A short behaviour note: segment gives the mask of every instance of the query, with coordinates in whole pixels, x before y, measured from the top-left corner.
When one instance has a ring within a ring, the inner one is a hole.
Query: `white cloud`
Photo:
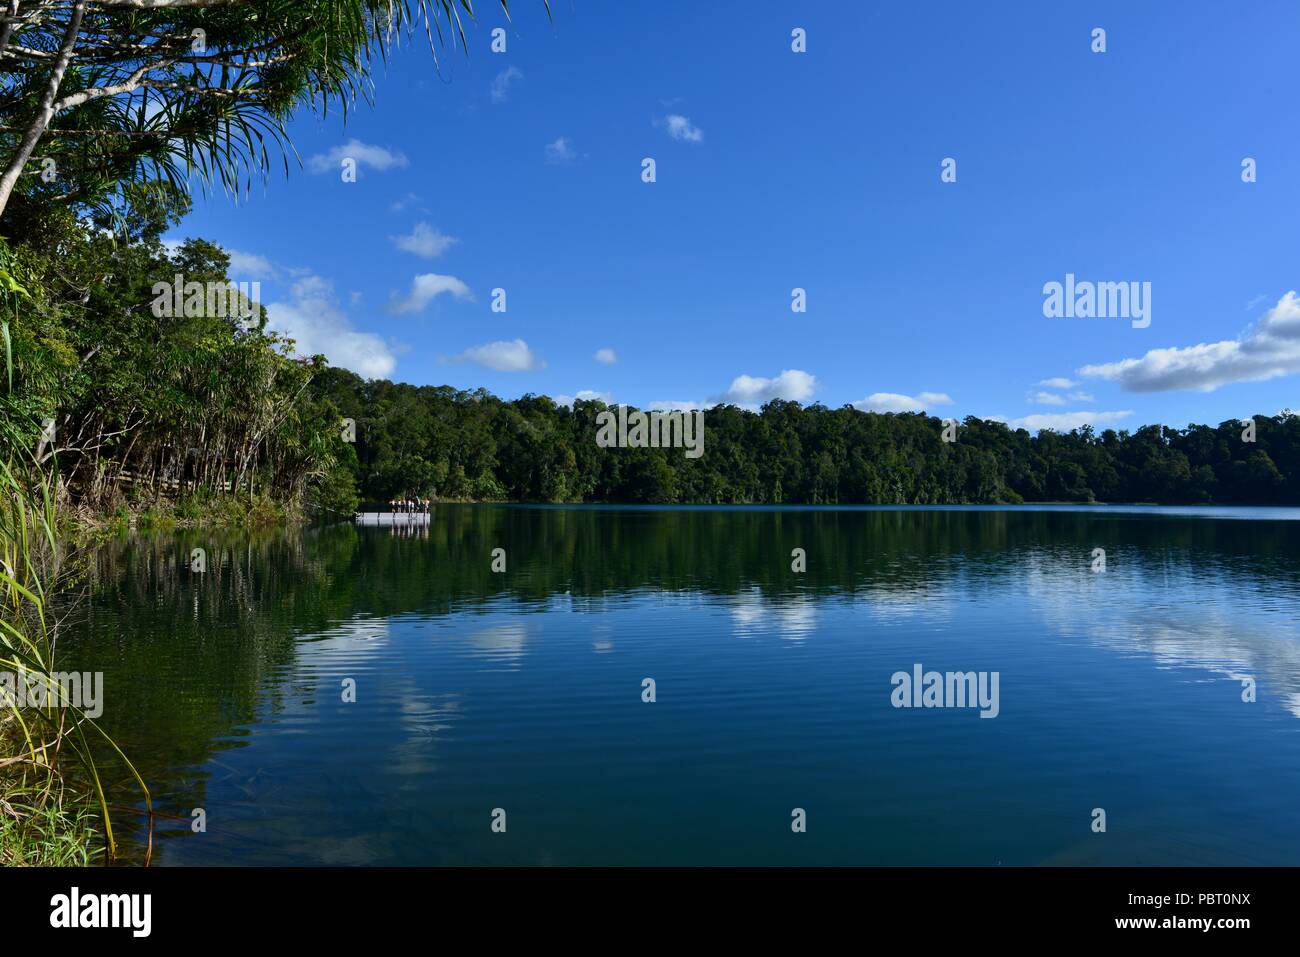
[[[544,368],[545,364],[532,350],[524,340],[518,339],[511,341],[498,341],[470,348],[456,357],[454,361],[469,361],[497,371],[514,372]]]
[[[334,297],[332,283],[312,274],[292,284],[288,301],[269,303],[266,307],[268,315],[268,328],[294,339],[296,352],[301,356],[324,354],[334,366],[346,368],[368,378],[389,377],[395,367],[395,356],[379,336],[353,329],[350,318],[340,309]]]
[[[1078,374],[1117,382],[1126,391],[1143,393],[1182,390],[1212,391],[1226,384],[1265,380],[1300,372],[1300,300],[1295,291],[1290,291],[1258,322],[1237,339],[1179,347],[1149,350],[1143,357],[1082,367]]]
[[[390,204],[389,210],[393,213],[400,213],[413,206],[421,211],[426,211],[421,204],[421,198],[416,194],[412,192],[408,192],[402,197]]]
[[[1044,405],[1061,406],[1066,405],[1066,399],[1059,394],[1043,391],[1039,391],[1030,394],[1029,401],[1034,404]]]
[[[428,223],[423,221],[416,224],[409,235],[389,236],[390,240],[401,250],[426,258],[435,258],[457,243],[459,239],[444,234]]]
[[[728,390],[718,401],[743,406],[757,406],[774,399],[781,399],[802,402],[811,396],[817,385],[815,376],[800,370],[785,370],[774,378],[757,377],[742,375],[736,377]]]
[[[395,292],[390,300],[388,311],[394,314],[407,314],[422,311],[435,296],[447,293],[460,300],[472,300],[473,296],[468,286],[461,280],[453,276],[430,273],[414,276],[409,295],[399,298]]]
[[[314,155],[308,158],[307,165],[310,172],[319,174],[340,171],[343,159],[348,158],[354,159],[359,169],[367,167],[380,172],[408,166],[408,160],[402,153],[389,150],[385,148],[364,143],[353,137],[346,143],[332,147],[324,153]]]
[[[603,348],[596,351],[593,358],[598,362],[605,364],[613,364],[617,362],[617,356],[615,350],[611,348]]]
[[[551,143],[547,144],[545,148],[545,157],[547,162],[553,164],[562,164],[570,162],[576,158],[576,154],[568,138],[561,136]]]
[[[1037,383],[1038,386],[1051,389],[1068,389],[1075,386],[1076,382],[1070,379],[1062,377],[1056,377],[1042,380]]]
[[[508,99],[509,90],[512,82],[523,78],[523,74],[516,66],[511,66],[497,74],[490,84],[490,95],[493,103],[502,103]]]
[[[278,271],[269,259],[260,255],[228,248],[227,252],[230,258],[229,274],[234,282],[269,279],[277,275]]]
[[[1108,425],[1133,415],[1131,410],[1105,412],[1083,411],[1060,413],[1035,414],[1011,420],[1007,424],[1014,429],[1022,428],[1031,431],[1049,429],[1060,432],[1067,432],[1085,425]],[[988,417],[998,421],[1008,421],[1000,417]]]
[[[1095,396],[1090,393],[1082,391],[1075,391],[1068,394],[1067,397],[1070,401],[1077,402],[1091,402],[1095,401]]]
[[[922,392],[915,397],[901,394],[878,392],[851,404],[860,411],[885,412],[924,412],[936,405],[950,405],[953,401],[946,393]]]
[[[662,119],[662,124],[673,139],[696,143],[701,142],[703,138],[703,131],[692,124],[688,117],[677,114],[669,114]]]
[[[574,396],[560,394],[551,397],[557,405],[571,407],[575,400],[591,401],[596,400],[602,401],[607,405],[613,405],[613,395],[609,392],[600,392],[592,390],[581,390]]]

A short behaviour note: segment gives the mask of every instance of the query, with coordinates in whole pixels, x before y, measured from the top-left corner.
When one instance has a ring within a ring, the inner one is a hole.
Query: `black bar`
[[[1071,941],[1103,937],[1149,943],[1203,938],[1231,946],[1262,932],[1270,938],[1294,930],[1294,869],[942,868],[784,869],[515,869],[96,868],[11,871],[0,874],[6,916],[1,934],[8,950],[23,939],[145,942],[204,949],[223,944],[254,946],[273,941],[334,947],[353,939],[376,951],[414,935],[429,946],[491,946],[509,938],[545,945],[586,940],[682,948],[702,933],[765,946],[786,937],[808,951],[816,940],[882,944],[898,934],[910,953],[925,953],[935,941],[951,940],[985,948],[1010,941]],[[149,894],[149,936],[135,939],[132,928],[54,928],[52,897],[70,894],[75,886],[84,908],[87,895]],[[1152,926],[1119,926],[1134,919],[1153,919]],[[1209,929],[1182,923],[1209,919]]]

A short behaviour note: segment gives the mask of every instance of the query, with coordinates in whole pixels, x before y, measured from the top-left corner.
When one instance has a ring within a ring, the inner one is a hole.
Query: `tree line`
[[[705,410],[703,454],[694,459],[679,448],[602,448],[596,440],[604,402],[578,400],[568,407],[539,394],[506,401],[485,391],[368,380],[328,365],[324,356],[298,357],[291,341],[270,329],[260,304],[249,319],[206,304],[169,316],[152,309],[158,282],[228,283],[229,255],[202,238],[164,247],[161,237],[184,217],[190,202],[182,193],[126,187],[131,215],[124,223],[55,207],[38,219],[6,218],[0,245],[0,329],[12,371],[0,388],[0,414],[8,462],[33,452],[42,465],[56,460],[65,492],[79,507],[96,512],[225,498],[329,516],[349,515],[359,501],[377,503],[413,495],[439,500],[736,504],[906,504],[1058,502],[1122,502],[1262,504],[1300,503],[1300,417],[1288,412],[1211,425],[1030,433],[996,421],[966,418],[948,443],[941,420],[920,413],[882,414],[777,400],[756,411],[725,405]],[[355,440],[340,427],[345,418],[355,422]]]
[[[1235,420],[1176,429],[1153,424],[1130,431],[1083,427],[1064,434],[1046,430],[1034,435],[1001,422],[968,417],[956,429],[955,442],[944,441],[942,420],[919,413],[883,414],[776,400],[755,411],[724,404],[704,412],[704,454],[692,459],[676,448],[600,448],[595,439],[604,402],[577,400],[569,407],[535,394],[507,402],[487,392],[366,380],[346,370],[325,368],[313,377],[310,392],[356,422],[355,457],[348,460],[362,500],[378,502],[409,493],[444,499],[501,501],[738,504],[981,504],[1039,502],[1144,502],[1178,504],[1300,504],[1300,415],[1254,416],[1252,429]]]

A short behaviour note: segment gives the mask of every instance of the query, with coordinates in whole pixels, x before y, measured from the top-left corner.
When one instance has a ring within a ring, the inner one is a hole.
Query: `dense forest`
[[[1236,421],[1179,430],[1153,425],[1130,432],[1084,428],[1065,434],[1013,430],[1001,422],[966,418],[952,443],[942,441],[943,422],[922,414],[883,414],[774,400],[757,412],[724,405],[705,411],[704,455],[689,459],[680,448],[600,448],[595,441],[601,402],[577,400],[570,409],[540,395],[505,401],[484,392],[367,381],[343,369],[321,369],[309,391],[356,421],[356,483],[364,500],[381,502],[410,493],[440,498],[548,502],[874,504],[1001,503],[1033,502],[1300,503],[1300,415],[1256,416],[1254,442],[1243,440],[1244,425]]]
[[[65,494],[86,513],[141,511],[154,506],[200,508],[224,497],[240,501],[243,512],[260,509],[274,516],[304,506],[351,508],[350,472],[337,464],[351,454],[336,432],[336,412],[316,404],[308,387],[324,359],[295,357],[289,342],[267,329],[264,310],[258,305],[248,320],[226,309],[186,310],[184,316],[156,315],[154,286],[182,274],[187,280],[224,286],[230,259],[219,247],[196,238],[168,250],[159,237],[188,211],[190,201],[180,193],[152,188],[132,196],[128,217],[114,222],[56,207],[27,211],[21,204],[11,204],[0,246],[4,346],[13,372],[0,388],[3,443],[21,447],[0,449],[6,462],[35,458],[43,469],[56,465]],[[319,500],[320,493],[340,486],[344,497],[339,503]]]
[[[60,209],[26,220],[12,207],[0,245],[5,341],[14,376],[0,391],[3,433],[58,467],[66,496],[88,514],[165,509],[197,515],[224,498],[277,517],[304,512],[329,517],[349,514],[358,504],[411,495],[447,500],[550,502],[881,504],[1061,502],[1124,502],[1268,504],[1300,502],[1300,415],[1256,416],[1254,442],[1236,420],[1209,427],[1031,433],[968,417],[946,443],[941,420],[921,414],[884,414],[774,400],[756,412],[723,405],[704,412],[704,452],[694,459],[678,448],[602,448],[595,439],[602,402],[577,400],[571,408],[534,394],[508,401],[485,392],[362,379],[348,370],[329,368],[323,356],[298,357],[289,341],[269,330],[260,305],[250,319],[189,309],[184,316],[156,315],[154,284],[176,276],[225,284],[230,259],[220,247],[198,238],[167,248],[160,239],[189,209],[185,197],[154,189],[133,198],[128,219],[109,225]],[[355,442],[346,442],[339,422],[355,421]]]

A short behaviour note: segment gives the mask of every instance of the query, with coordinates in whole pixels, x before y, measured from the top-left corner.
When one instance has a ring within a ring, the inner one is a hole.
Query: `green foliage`
[[[0,858],[39,863],[74,860],[78,845],[88,849],[86,820],[92,806],[97,811],[108,859],[115,857],[116,848],[107,792],[96,756],[106,752],[120,761],[150,806],[150,794],[135,769],[97,723],[66,701],[51,698],[35,703],[7,695],[0,702],[0,819]],[[0,461],[0,671],[25,684],[24,672],[39,678],[47,689],[60,669],[57,654],[59,621],[53,601],[66,577],[64,549],[58,531],[54,475],[25,458]],[[9,433],[9,424],[0,419],[0,432]]]
[[[85,867],[103,856],[98,848],[94,817],[82,806],[55,801],[35,805],[9,804],[10,814],[0,813],[0,866],[39,867]]]
[[[254,526],[308,512],[335,520],[350,514],[358,504],[414,495],[442,500],[738,504],[904,504],[1058,502],[1126,502],[1272,504],[1300,502],[1300,416],[1257,417],[1255,442],[1244,442],[1238,422],[1176,430],[1154,425],[1127,432],[1030,433],[968,417],[955,444],[941,441],[941,421],[921,414],[878,414],[774,400],[758,412],[725,405],[706,411],[703,457],[691,460],[679,449],[598,448],[594,439],[601,402],[577,401],[571,409],[534,394],[507,402],[484,391],[370,381],[326,366],[324,357],[296,358],[292,343],[267,328],[263,311],[250,321],[188,309],[185,317],[161,317],[152,308],[158,281],[226,282],[230,258],[220,247],[198,238],[167,250],[159,239],[189,207],[184,196],[148,191],[112,235],[64,210],[53,210],[18,243],[0,242],[0,305],[7,372],[0,393],[0,454],[59,458],[63,492],[94,513],[134,512],[152,526],[215,521]],[[344,416],[356,422],[356,445],[344,442],[337,425]],[[54,443],[41,435],[46,418],[57,425]]]
[[[241,524],[257,524],[298,511],[311,487],[333,473],[333,487],[341,485],[335,462],[352,453],[338,436],[338,411],[306,394],[307,383],[324,364],[323,357],[296,358],[290,341],[267,329],[263,310],[252,320],[188,310],[184,317],[157,316],[155,284],[183,275],[185,282],[226,283],[229,257],[219,246],[194,238],[169,251],[158,238],[188,207],[181,197],[169,204],[135,207],[127,236],[109,236],[93,225],[57,211],[19,245],[0,244],[0,291],[8,280],[26,292],[14,295],[6,330],[11,384],[0,388],[0,414],[12,427],[0,441],[0,452],[12,456],[34,450],[43,464],[57,451],[65,489],[82,509],[107,514],[125,503],[145,512],[141,519],[156,525],[225,513]],[[219,496],[242,499],[243,504],[214,510],[199,500]],[[55,441],[41,437],[43,420],[55,422]]]
[[[280,159],[287,174],[291,148],[284,124],[295,110],[351,109],[359,98],[369,98],[373,62],[387,57],[393,44],[424,32],[435,55],[439,44],[465,41],[463,15],[474,16],[470,0],[230,0],[224,3],[86,5],[83,16],[70,4],[29,4],[0,12],[0,166],[26,172],[12,196],[0,195],[0,212],[7,220],[15,212],[9,202],[43,211],[57,205],[90,207],[109,217],[120,211],[123,184],[151,182],[185,193],[192,177],[237,196],[248,192],[255,176],[265,176]],[[74,37],[61,78],[61,49],[66,35]],[[22,147],[29,132],[40,136],[34,152]],[[53,81],[49,118],[41,108]]]
[[[324,474],[315,491],[316,495],[312,510],[323,517],[337,519],[350,517],[356,510],[360,501],[353,469],[340,463],[333,466]]]
[[[757,413],[727,405],[706,411],[704,455],[688,460],[681,449],[598,448],[595,419],[605,404],[578,400],[571,409],[532,395],[508,402],[484,392],[363,380],[347,370],[328,369],[317,375],[309,391],[357,422],[355,476],[363,502],[382,503],[412,494],[445,500],[729,504],[933,504],[1051,502],[1121,502],[1275,504],[1300,502],[1300,416],[1256,417],[1257,442],[1243,442],[1238,421],[1176,430],[1151,425],[1130,433],[1083,428],[1064,435],[1046,430],[1035,436],[994,421],[966,418],[954,444],[941,441],[942,421],[920,414],[879,414],[774,400]]]

